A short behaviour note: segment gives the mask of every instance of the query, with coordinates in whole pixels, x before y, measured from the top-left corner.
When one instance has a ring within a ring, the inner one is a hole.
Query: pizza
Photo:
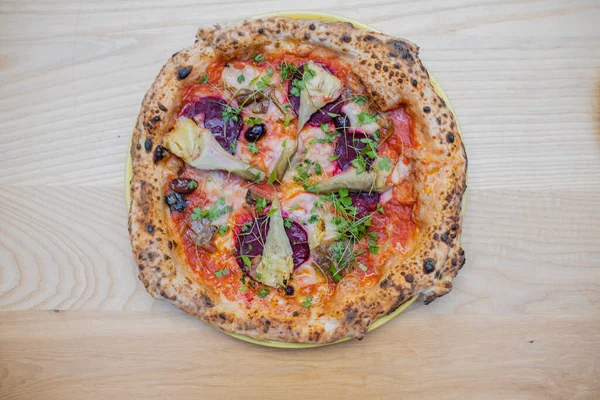
[[[160,72],[143,101],[132,140],[131,155],[133,169],[128,227],[140,279],[149,293],[226,332],[257,339],[301,343],[327,343],[349,337],[362,338],[374,321],[389,314],[411,298],[422,295],[426,304],[451,291],[453,279],[466,261],[460,244],[462,199],[466,189],[466,154],[453,112],[436,92],[418,56],[418,47],[409,41],[358,29],[350,24],[282,18],[265,18],[198,30],[194,45],[173,55]]]

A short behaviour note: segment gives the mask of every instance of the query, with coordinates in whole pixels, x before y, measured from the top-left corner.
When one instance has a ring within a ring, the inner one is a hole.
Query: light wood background
[[[178,1],[41,1],[0,0],[0,399],[261,398],[316,398],[598,399],[600,394],[600,1],[385,1]],[[179,49],[192,43],[197,25],[243,18],[254,14],[291,9],[326,11],[358,19],[390,34],[407,38],[421,45],[422,59],[444,86],[458,113],[469,157],[469,197],[463,239],[468,259],[451,294],[427,306],[416,303],[404,314],[360,341],[319,349],[290,351],[264,348],[233,340],[146,294],[131,259],[123,185],[124,162],[130,134],[142,98],[163,63]]]

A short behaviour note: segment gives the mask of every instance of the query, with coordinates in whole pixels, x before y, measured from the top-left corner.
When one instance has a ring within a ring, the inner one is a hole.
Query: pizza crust
[[[242,334],[256,339],[306,343],[327,343],[346,337],[362,338],[371,323],[393,311],[410,298],[422,292],[426,304],[451,291],[453,279],[465,262],[464,252],[460,246],[462,198],[466,189],[467,158],[454,115],[432,86],[427,72],[418,57],[418,47],[408,41],[357,29],[348,23],[334,23],[317,20],[297,20],[285,18],[268,18],[209,28],[200,28],[194,45],[173,55],[161,71],[144,99],[134,132],[131,150],[133,170],[129,227],[134,256],[139,270],[139,278],[152,296],[168,300],[181,309],[227,332]],[[351,282],[341,281],[334,297],[325,307],[317,306],[291,312],[274,313],[259,307],[244,308],[224,299],[210,287],[196,280],[182,262],[182,247],[169,236],[167,207],[164,206],[163,179],[168,162],[153,162],[163,154],[157,147],[177,116],[182,87],[199,78],[213,60],[247,57],[259,48],[274,49],[292,42],[300,43],[299,51],[308,53],[318,47],[335,51],[341,59],[351,64],[380,111],[389,111],[404,103],[415,122],[415,135],[421,146],[413,154],[412,174],[418,199],[415,216],[421,227],[419,242],[414,245],[412,254],[391,258],[383,268],[384,272],[378,284],[358,291]]]

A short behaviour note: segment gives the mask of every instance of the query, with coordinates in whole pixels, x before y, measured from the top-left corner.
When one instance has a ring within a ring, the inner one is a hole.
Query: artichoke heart
[[[297,150],[298,144],[296,139],[287,139],[282,142],[282,150],[281,154],[275,163],[273,170],[276,174],[277,180],[281,182],[285,173],[290,165],[291,161]]]
[[[292,254],[292,248],[286,233],[280,204],[276,197],[271,206],[272,214],[269,218],[269,229],[266,238],[263,252],[261,260],[256,269],[257,280],[268,286],[275,287],[285,287],[286,284],[294,267]]]
[[[248,180],[255,181],[259,181],[265,179],[265,173],[259,169],[226,152],[207,129],[201,128],[193,121],[188,118],[179,118],[176,123],[175,129],[169,133],[168,137],[164,140],[164,146],[187,163],[196,168],[204,170],[222,170],[230,172]]]
[[[308,188],[317,193],[324,193],[336,191],[343,189],[368,192],[371,191],[376,190],[376,173],[372,171],[369,172],[357,173],[357,169],[351,168],[343,172],[325,179]]]
[[[298,132],[302,129],[305,124],[315,112],[328,103],[338,98],[341,94],[342,84],[340,80],[322,67],[312,62],[308,62],[305,67],[305,75],[307,69],[315,73],[311,79],[304,79],[305,84],[305,88],[301,90],[300,97],[300,103],[298,115]]]

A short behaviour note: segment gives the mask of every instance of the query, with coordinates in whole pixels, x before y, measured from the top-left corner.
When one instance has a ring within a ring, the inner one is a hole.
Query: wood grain
[[[600,350],[600,56],[599,1],[520,0],[380,1],[219,1],[4,1],[0,2],[0,324],[0,399],[118,398],[269,398],[275,395],[293,398],[600,398]],[[468,261],[457,279],[452,293],[428,306],[416,303],[407,312],[361,341],[306,351],[285,351],[262,348],[235,341],[147,295],[136,277],[127,233],[123,186],[124,160],[131,131],[143,95],[170,54],[192,43],[197,25],[231,21],[259,13],[291,9],[325,11],[356,18],[383,31],[418,42],[424,62],[442,84],[458,112],[469,157],[469,195],[463,235]]]
[[[434,398],[460,399],[477,398],[502,398],[557,399],[570,398],[593,399],[600,389],[597,377],[600,372],[600,320],[584,317],[426,316],[413,309],[383,328],[375,331],[364,341],[306,350],[267,349],[234,340],[182,314],[166,316],[160,313],[37,312],[5,314],[0,334],[3,392],[7,398],[42,398],[46,399],[79,398],[139,398],[141,392],[157,398],[184,398],[192,396],[206,398],[271,398],[276,394],[290,398],[421,398],[423,393]],[[21,346],[25,339],[29,346]]]

